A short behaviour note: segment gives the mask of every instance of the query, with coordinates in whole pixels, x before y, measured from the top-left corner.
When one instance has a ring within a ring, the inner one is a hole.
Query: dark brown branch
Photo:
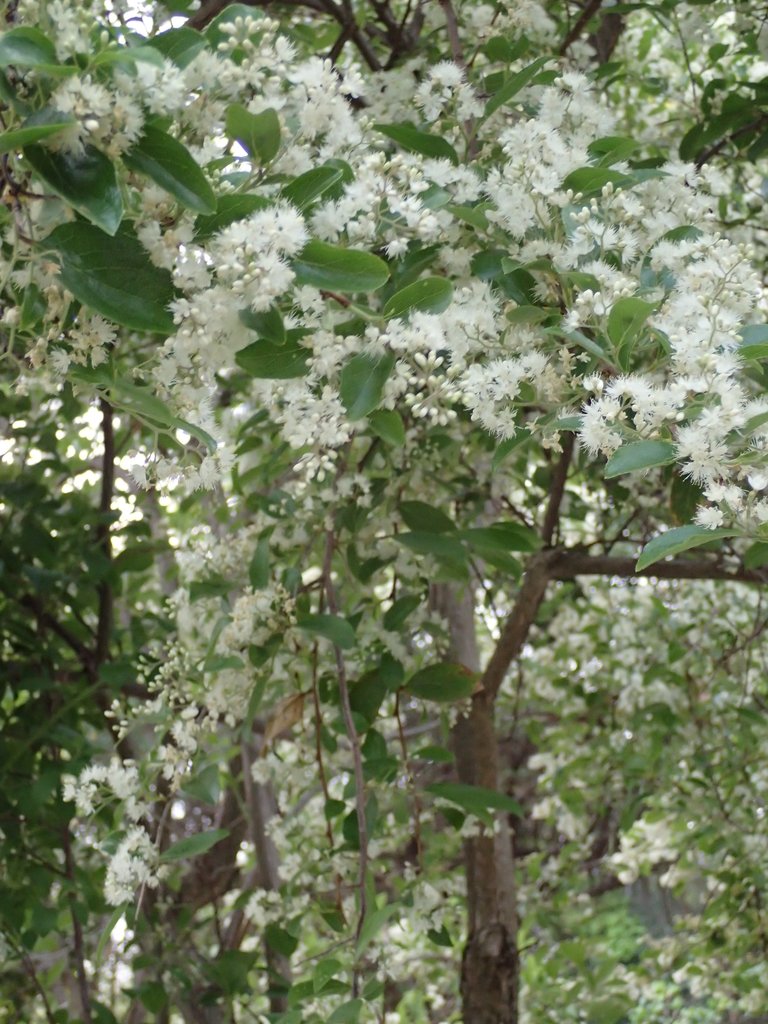
[[[279,5],[297,8],[304,7],[319,13],[329,14],[342,28],[342,35],[349,38],[356,46],[371,70],[378,71],[382,66],[356,21],[352,9],[347,10],[332,0],[275,0]],[[197,29],[203,29],[228,6],[233,0],[208,0],[200,9],[187,20],[187,26]],[[272,5],[273,0],[244,0],[249,7],[266,8]]]
[[[574,433],[566,433],[560,458],[554,470],[550,492],[542,529],[542,539],[545,547],[551,547],[559,521],[559,514],[570,464],[574,448]]]
[[[595,15],[602,5],[602,0],[589,0],[583,9],[581,14],[568,33],[560,48],[560,55],[564,56],[570,47],[580,36],[591,18]]]
[[[570,580],[580,575],[630,578],[638,577],[685,580],[721,580],[734,582],[763,584],[768,583],[768,573],[764,570],[752,570],[741,567],[732,569],[706,559],[675,559],[659,562],[641,571],[635,570],[636,559],[603,555],[590,555],[573,552],[562,551],[557,553],[548,570],[550,578],[560,580]]]
[[[718,155],[732,142],[768,125],[768,114],[763,113],[756,118],[725,136],[704,150],[696,157],[695,164],[698,169],[706,163],[714,157]]]
[[[19,603],[33,612],[40,627],[47,629],[54,633],[68,645],[81,661],[86,671],[90,674],[90,668],[92,659],[91,652],[70,629],[48,612],[39,598],[33,595],[26,595],[21,598]]]
[[[480,685],[487,695],[489,700],[493,701],[513,660],[519,655],[545,595],[548,581],[552,577],[551,568],[560,554],[557,550],[546,550],[533,555],[528,564],[518,596],[502,630],[499,640],[480,679]]]

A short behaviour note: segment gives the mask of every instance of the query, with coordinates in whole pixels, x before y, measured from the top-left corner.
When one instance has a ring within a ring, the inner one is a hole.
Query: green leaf
[[[91,225],[77,222],[59,226],[45,240],[45,245],[57,252],[60,258],[61,280],[78,300],[116,323],[139,330],[167,334],[172,333],[174,326],[168,307],[174,296],[171,276],[168,271],[153,266],[148,255],[133,233],[123,229],[113,238]]]
[[[396,540],[418,554],[430,554],[441,560],[457,563],[463,563],[466,558],[466,552],[460,541],[454,537],[449,535],[422,531],[396,534]]]
[[[327,290],[347,293],[376,291],[389,279],[389,270],[383,260],[368,252],[331,245],[314,239],[308,243],[293,265],[297,285],[308,285]]]
[[[644,548],[636,564],[636,570],[641,571],[664,558],[710,542],[720,538],[738,536],[738,531],[726,528],[710,529],[692,524],[669,530],[650,541]]]
[[[21,127],[0,134],[0,154],[18,150],[42,139],[55,135],[68,128],[75,123],[74,119],[55,110],[48,109],[38,112],[25,120]]]
[[[158,1013],[168,1003],[168,994],[166,988],[161,982],[153,981],[149,981],[141,984],[137,990],[137,994],[144,1007],[152,1013]]]
[[[114,165],[101,151],[87,144],[82,153],[54,152],[34,144],[24,148],[24,157],[46,186],[90,221],[109,235],[116,234],[123,217],[123,202],[115,171]]]
[[[743,557],[744,566],[749,569],[761,567],[768,564],[768,542],[755,542],[748,548]]]
[[[608,461],[605,468],[604,477],[608,479],[639,470],[668,465],[675,461],[675,446],[669,442],[657,440],[643,440],[625,444],[614,453]]]
[[[262,535],[259,539],[249,566],[249,579],[252,587],[256,590],[261,589],[267,586],[270,577],[269,564],[269,535]]]
[[[205,175],[184,145],[166,133],[156,128],[146,126],[143,136],[131,150],[123,155],[123,162],[131,170],[143,173],[168,192],[184,206],[200,214],[213,214],[216,210],[216,198]]]
[[[768,324],[751,325],[741,329],[740,334],[742,341],[737,353],[744,358],[758,360],[768,357]]]
[[[597,158],[601,166],[605,166],[625,160],[640,148],[640,143],[629,137],[611,136],[594,140],[588,147],[589,156]]]
[[[396,631],[400,630],[412,612],[416,610],[423,602],[422,596],[414,594],[410,594],[399,597],[385,613],[383,619],[384,628],[391,631]]]
[[[329,614],[306,614],[298,617],[297,622],[298,627],[304,631],[327,639],[339,648],[346,649],[354,647],[356,643],[356,637],[354,629],[348,621],[340,616]]]
[[[586,196],[601,191],[605,185],[624,186],[633,183],[633,179],[628,175],[602,167],[584,167],[572,171],[564,180],[562,184],[563,189]]]
[[[202,855],[230,834],[229,829],[219,828],[203,832],[181,839],[160,855],[161,862],[173,862],[184,859],[192,858]]]
[[[281,195],[295,206],[302,211],[307,209],[326,192],[343,180],[342,170],[329,166],[322,166],[310,170],[299,176],[281,189]]]
[[[238,142],[251,156],[258,157],[262,164],[269,163],[277,154],[280,148],[281,138],[280,121],[275,110],[269,107],[257,114],[252,114],[241,104],[232,104],[227,108],[225,126],[226,132],[229,138]]]
[[[37,28],[29,27],[18,27],[5,32],[0,35],[0,67],[6,67],[10,65],[21,67],[36,67],[56,65],[58,61],[54,44],[46,35]]]
[[[517,551],[518,552],[531,552],[537,550],[540,545],[539,537],[533,530],[521,524],[512,522],[499,522],[487,527],[465,529],[459,532],[460,537],[482,553]]]
[[[452,702],[468,698],[473,692],[477,682],[477,675],[461,664],[444,663],[430,666],[414,674],[404,685],[406,691],[421,699],[439,702]]]
[[[180,26],[161,33],[147,40],[147,44],[155,48],[180,68],[185,68],[206,45],[205,37],[199,32],[187,26]]]
[[[535,79],[538,74],[551,59],[545,55],[538,58],[525,68],[510,77],[501,86],[486,102],[484,114],[486,118],[496,111],[501,106],[508,102]]]
[[[94,963],[97,968],[100,965],[103,957],[104,951],[114,929],[126,911],[127,904],[122,904],[114,908],[105,926],[100,934],[94,956]]]
[[[642,331],[648,318],[654,311],[654,306],[638,297],[625,297],[619,299],[613,306],[608,318],[607,329],[608,335],[615,348],[622,369],[627,370],[629,367],[628,350],[632,343]]]
[[[406,438],[405,428],[400,414],[393,410],[378,410],[369,414],[368,420],[372,431],[390,445],[397,447],[404,445]]]
[[[411,123],[388,124],[374,124],[374,129],[396,142],[407,151],[421,154],[428,157],[448,159],[454,165],[459,164],[459,158],[453,146],[445,139],[440,136],[430,134],[417,128]]]
[[[384,387],[395,364],[395,355],[388,354],[381,357],[376,357],[361,353],[353,357],[343,368],[340,375],[340,397],[349,417],[353,421],[363,418],[376,409],[381,400]]]
[[[331,1013],[327,1020],[326,1024],[355,1024],[359,1019],[364,1004],[361,998],[355,998],[344,1003]]]
[[[296,342],[289,342],[278,344],[261,339],[236,353],[235,363],[253,377],[261,379],[289,379],[304,376],[307,371],[308,362],[311,352]]]
[[[116,572],[138,572],[145,571],[153,565],[155,554],[153,546],[149,544],[138,544],[127,548],[116,556],[113,562],[113,567]]]
[[[420,501],[405,501],[400,503],[399,508],[402,518],[410,530],[440,533],[448,531],[454,531],[456,528],[454,523],[445,513],[431,505]]]
[[[216,212],[212,214],[198,217],[195,222],[195,241],[203,241],[211,237],[232,223],[245,218],[257,211],[269,207],[271,203],[266,198],[251,194],[233,195],[229,194],[216,197]]]
[[[453,297],[453,289],[450,281],[442,277],[429,277],[417,281],[400,290],[388,299],[382,310],[382,315],[387,318],[403,318],[413,311],[419,311],[429,313],[440,313],[448,307]]]
[[[372,910],[367,913],[360,932],[357,944],[356,951],[358,957],[376,936],[381,929],[395,913],[397,909],[396,905],[390,904],[385,905],[385,906]]]
[[[484,787],[458,783],[434,783],[426,787],[426,791],[438,797],[451,801],[471,813],[481,815],[489,810],[497,810],[516,815],[524,815],[524,810],[520,803],[506,794]]]

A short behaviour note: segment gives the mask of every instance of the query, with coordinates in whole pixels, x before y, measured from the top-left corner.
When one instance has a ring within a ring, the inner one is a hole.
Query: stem
[[[368,862],[368,840],[365,807],[365,784],[360,743],[354,723],[351,705],[344,657],[338,645],[334,645],[335,658],[337,667],[341,708],[346,731],[352,749],[355,785],[355,804],[358,829],[360,858],[358,882],[359,894],[359,912],[355,936],[359,940],[367,911],[366,882]],[[324,586],[328,610],[332,615],[338,615],[338,607],[331,577],[333,555],[335,547],[335,537],[332,530],[327,530],[326,535],[326,544],[323,571]],[[360,982],[359,973],[356,968],[353,977],[353,996],[358,997]]]
[[[74,948],[77,980],[83,1019],[86,1024],[92,1024],[92,1015],[89,986],[85,966],[85,955],[82,926],[77,915],[74,892],[70,891],[68,898],[73,927]],[[75,868],[72,854],[69,827],[67,823],[63,831],[63,850],[65,858],[65,867],[68,879],[74,884],[75,878]]]

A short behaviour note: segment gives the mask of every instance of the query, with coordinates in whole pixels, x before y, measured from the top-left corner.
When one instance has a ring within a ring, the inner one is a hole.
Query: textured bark
[[[469,838],[464,845],[468,903],[468,937],[462,963],[461,990],[464,1020],[473,1024],[517,1024],[519,969],[515,883],[511,837],[507,822],[503,818],[498,835]],[[473,696],[470,713],[459,719],[454,728],[453,741],[459,780],[463,783],[499,790],[498,749],[495,728],[493,695],[482,690]],[[451,638],[451,657],[474,672],[480,672],[474,622],[474,605],[472,592],[441,584],[435,588],[435,605],[448,620]]]

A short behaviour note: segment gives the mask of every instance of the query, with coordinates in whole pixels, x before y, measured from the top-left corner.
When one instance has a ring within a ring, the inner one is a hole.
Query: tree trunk
[[[464,850],[468,906],[468,937],[462,961],[461,990],[464,1021],[468,1024],[518,1024],[519,960],[517,945],[518,928],[512,843],[508,824],[505,818],[500,820],[497,834],[473,837],[466,840]],[[498,747],[495,730],[493,697],[482,691],[473,695],[470,713],[459,719],[454,728],[453,741],[459,781],[466,784],[499,790]],[[440,585],[435,588],[435,605],[448,620],[451,639],[451,657],[474,672],[480,669],[474,622],[474,602],[471,590]]]

